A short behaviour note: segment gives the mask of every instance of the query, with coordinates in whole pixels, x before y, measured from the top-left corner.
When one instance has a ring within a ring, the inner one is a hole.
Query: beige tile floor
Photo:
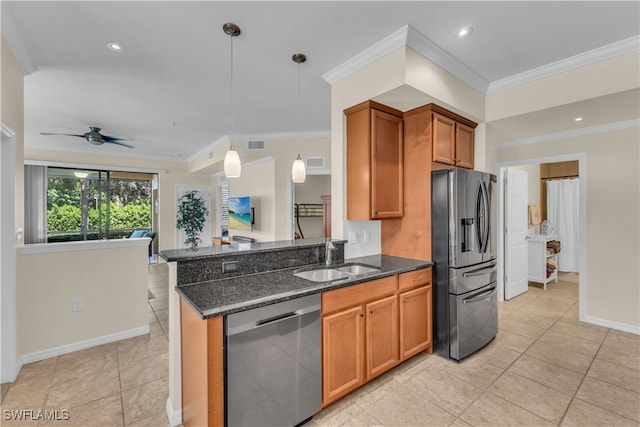
[[[417,356],[316,415],[307,426],[426,426],[430,425],[475,426],[540,426],[551,425],[574,426],[640,426],[640,337],[579,322],[577,300],[578,290],[575,276],[564,274],[559,282],[550,284],[545,292],[539,285],[530,285],[529,292],[499,305],[500,333],[488,347],[459,364],[424,354]],[[165,264],[151,264],[149,288],[155,297],[149,301],[150,334],[25,365],[10,388],[2,405],[1,425],[154,426],[168,426],[165,410],[168,375],[167,311],[168,295],[167,269]],[[5,409],[68,409],[69,421],[43,422],[18,422],[5,419]]]

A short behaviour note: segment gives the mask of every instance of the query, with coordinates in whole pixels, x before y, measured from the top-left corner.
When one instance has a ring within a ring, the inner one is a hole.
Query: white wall
[[[17,294],[17,351],[22,364],[86,347],[148,332],[148,251],[149,238],[91,242],[80,242],[26,245],[21,248],[17,262],[18,283]],[[72,312],[72,298],[81,298],[84,306],[82,311]]]
[[[275,182],[275,161],[271,156],[248,165],[243,165],[241,177],[232,179],[228,179],[229,187],[229,197],[240,197],[249,196],[251,199],[251,205],[254,209],[254,223],[252,231],[229,229],[229,237],[236,236],[235,235],[254,238],[258,241],[271,241],[276,240],[275,217],[275,195],[276,191]]]
[[[640,257],[640,226],[638,222],[640,215],[640,175],[638,171],[638,163],[640,159],[640,129],[636,127],[612,132],[600,133],[515,147],[502,148],[495,150],[496,163],[577,153],[586,153],[586,232],[584,243],[586,250],[585,314],[590,321],[614,327],[640,332],[640,269],[638,261]]]

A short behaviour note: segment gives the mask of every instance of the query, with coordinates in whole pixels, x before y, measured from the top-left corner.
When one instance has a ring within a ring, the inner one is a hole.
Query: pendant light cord
[[[297,110],[298,144],[298,154],[300,153],[301,143],[301,127],[300,123],[301,119],[301,98],[300,91],[301,93],[300,86],[300,62],[298,62],[297,67],[297,102],[298,106]]]
[[[231,120],[231,128],[230,143],[233,148],[233,137],[235,128],[234,117],[235,117],[234,113],[233,80],[233,75],[234,65],[233,58],[234,60],[233,49],[233,36],[230,36],[230,98]]]

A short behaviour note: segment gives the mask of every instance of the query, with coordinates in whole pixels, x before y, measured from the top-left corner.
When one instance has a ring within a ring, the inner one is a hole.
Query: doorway
[[[584,322],[585,316],[586,286],[585,268],[586,252],[584,243],[585,229],[586,181],[586,155],[581,152],[572,154],[539,158],[534,158],[508,162],[498,163],[496,167],[499,185],[498,198],[498,219],[497,230],[504,231],[498,233],[498,279],[499,301],[504,301],[506,283],[505,279],[507,268],[505,261],[505,232],[507,228],[507,219],[504,211],[508,209],[505,188],[505,181],[507,173],[507,168],[534,165],[572,161],[578,161],[578,172],[579,196],[577,221],[578,227],[578,253],[579,265],[578,269],[579,319]]]
[[[294,218],[293,225],[294,230],[293,233],[295,239],[327,237],[331,237],[330,221],[327,229],[327,219],[331,217],[330,207],[331,175],[320,174],[318,175],[307,175],[304,183],[295,183],[293,186],[293,214]]]

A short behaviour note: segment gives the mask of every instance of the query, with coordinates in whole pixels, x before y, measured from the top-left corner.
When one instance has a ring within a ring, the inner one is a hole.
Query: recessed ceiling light
[[[463,37],[467,36],[473,32],[473,28],[471,27],[464,27],[455,32],[458,37]]]
[[[579,122],[583,120],[583,117],[582,117],[578,116],[580,117],[575,117],[574,120],[575,122]]]
[[[107,46],[110,50],[118,52],[122,51],[123,48],[122,47],[119,43],[113,42],[107,42]]]

